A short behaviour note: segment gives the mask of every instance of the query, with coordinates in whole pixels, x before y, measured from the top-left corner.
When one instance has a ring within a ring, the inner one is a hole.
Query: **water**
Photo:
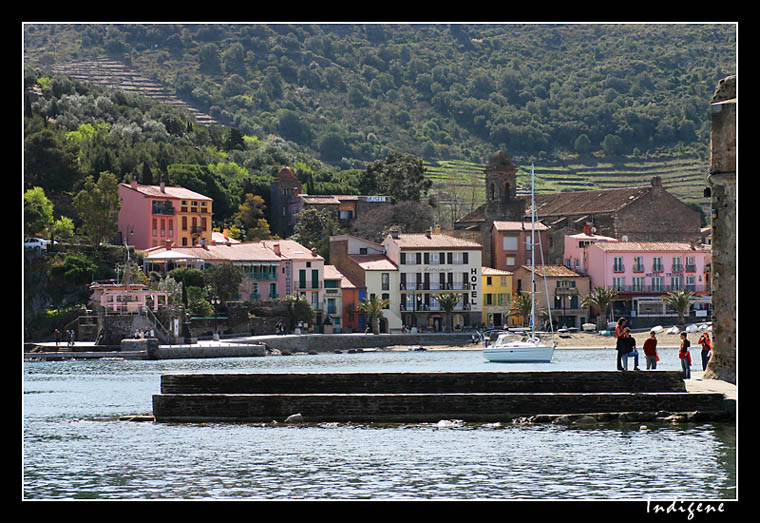
[[[118,416],[152,413],[152,395],[160,392],[160,376],[167,373],[217,372],[350,371],[613,370],[615,350],[557,350],[552,364],[500,364],[486,362],[478,351],[387,352],[280,357],[145,361],[104,360],[24,363],[23,406],[23,498],[28,499],[415,499],[507,499],[736,499],[736,437],[734,424],[716,423],[677,425],[648,423],[649,427],[611,425],[580,429],[555,425],[465,424],[454,421],[419,424],[319,424],[300,426],[261,424],[162,424],[119,421]],[[663,349],[659,368],[680,370],[676,350]]]

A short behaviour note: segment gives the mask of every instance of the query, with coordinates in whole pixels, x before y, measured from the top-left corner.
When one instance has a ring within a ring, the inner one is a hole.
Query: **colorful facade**
[[[483,299],[482,322],[485,327],[501,327],[515,324],[514,320],[509,315],[512,302],[512,279],[513,273],[488,267],[482,267],[482,283]]]
[[[123,183],[118,186],[121,203],[117,224],[120,238],[119,243],[125,243],[141,250],[162,245],[167,239],[179,246],[199,245],[204,242],[211,243],[212,233],[213,199],[181,187],[171,187],[163,185],[139,185],[134,179],[131,184]]]
[[[513,271],[523,265],[531,265],[531,241],[532,233],[535,242],[534,253],[536,260],[536,264],[541,264],[542,256],[538,248],[543,248],[544,253],[543,259],[548,261],[548,248],[547,235],[548,227],[539,222],[534,223],[535,234],[531,232],[531,221],[493,221],[491,232],[492,268],[504,271]]]
[[[709,317],[711,285],[711,251],[706,247],[692,243],[672,242],[598,242],[588,246],[588,272],[592,286],[600,286],[616,291],[615,314],[633,318],[671,316],[675,313],[668,310],[660,297],[670,292],[683,289],[694,292],[693,306],[695,315],[703,320]]]

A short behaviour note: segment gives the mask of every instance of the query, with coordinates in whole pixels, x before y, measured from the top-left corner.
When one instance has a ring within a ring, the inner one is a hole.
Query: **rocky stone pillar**
[[[703,376],[708,379],[720,379],[736,384],[736,369],[737,279],[736,166],[736,76],[730,76],[720,81],[711,101],[711,116],[712,120],[710,172],[708,179],[712,200],[712,261],[713,355]]]

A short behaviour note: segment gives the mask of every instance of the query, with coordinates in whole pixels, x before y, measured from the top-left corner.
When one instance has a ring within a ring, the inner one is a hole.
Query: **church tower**
[[[498,151],[491,156],[485,168],[486,200],[486,219],[497,220],[522,221],[525,210],[525,201],[516,197],[516,181],[517,169],[509,157],[502,151]]]

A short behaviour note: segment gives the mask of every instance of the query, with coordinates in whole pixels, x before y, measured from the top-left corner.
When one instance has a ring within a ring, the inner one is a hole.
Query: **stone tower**
[[[278,235],[282,238],[285,238],[291,234],[295,220],[293,211],[297,211],[298,203],[298,198],[301,193],[301,184],[292,169],[285,165],[278,173],[270,188],[270,215],[271,219],[270,228],[272,232]]]
[[[523,221],[525,214],[525,199],[516,197],[517,179],[517,169],[509,157],[502,151],[498,151],[491,156],[484,170],[485,176],[486,202],[483,209],[484,221],[481,226],[481,230],[484,262],[493,265],[491,239],[491,231],[494,221]]]
[[[712,201],[712,294],[713,316],[713,354],[703,378],[721,379],[736,384],[737,318],[737,255],[736,125],[737,116],[736,109],[737,96],[735,75],[720,80],[711,102],[711,117],[710,172],[708,179]]]

